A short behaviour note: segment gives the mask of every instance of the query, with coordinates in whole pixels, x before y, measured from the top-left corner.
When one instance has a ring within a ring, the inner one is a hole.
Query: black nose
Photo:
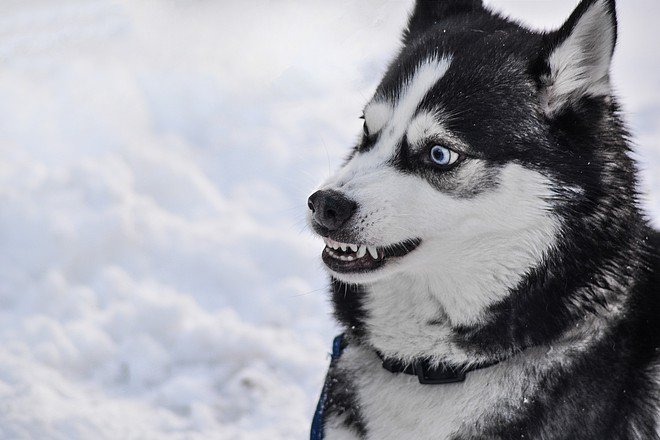
[[[312,213],[313,221],[328,231],[335,231],[345,224],[347,220],[351,217],[357,208],[357,204],[340,193],[332,190],[322,190],[316,192],[309,197],[308,202],[308,206]]]

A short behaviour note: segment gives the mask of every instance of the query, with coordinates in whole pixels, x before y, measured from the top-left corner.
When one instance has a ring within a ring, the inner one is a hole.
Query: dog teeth
[[[323,239],[325,243],[329,248],[337,250],[340,249],[344,252],[350,249],[353,252],[357,252],[359,249],[359,245],[355,244],[337,242],[325,236]]]
[[[334,240],[328,238],[324,240],[326,241],[326,244],[327,246],[331,248],[336,250],[339,249],[339,243],[334,241]]]
[[[328,249],[329,254],[333,257],[342,261],[353,261],[364,257],[368,253],[374,260],[378,260],[378,248],[375,246],[371,246],[337,242],[324,236],[324,241]],[[340,248],[343,253],[349,251],[355,253],[355,255],[350,254],[346,255],[341,255],[334,252],[331,250],[339,250]]]

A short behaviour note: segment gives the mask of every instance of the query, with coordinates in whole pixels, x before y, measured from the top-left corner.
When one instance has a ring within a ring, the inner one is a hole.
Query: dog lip
[[[403,241],[392,245],[386,246],[382,248],[379,247],[379,252],[383,251],[384,258],[401,257],[406,255],[416,249],[421,244],[422,240],[418,238]]]
[[[323,261],[328,268],[337,273],[361,273],[370,272],[380,268],[386,264],[389,260],[402,257],[413,251],[420,245],[422,240],[418,238],[406,240],[395,244],[384,246],[369,246],[370,248],[375,249],[376,255],[371,251],[364,253],[363,251],[356,255],[351,253],[348,248],[344,251],[349,253],[342,256],[340,251],[343,247],[336,246],[338,243],[331,239],[325,239],[327,245],[324,249],[322,255]],[[366,245],[355,245],[361,248]]]

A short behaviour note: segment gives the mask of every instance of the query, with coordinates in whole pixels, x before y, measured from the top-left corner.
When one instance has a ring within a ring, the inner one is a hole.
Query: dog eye
[[[366,121],[365,121],[363,125],[363,132],[366,137],[369,137],[369,130]]]
[[[439,145],[434,145],[430,151],[430,155],[431,159],[436,165],[445,166],[445,167],[453,164],[460,158],[459,154],[452,150],[446,147]]]

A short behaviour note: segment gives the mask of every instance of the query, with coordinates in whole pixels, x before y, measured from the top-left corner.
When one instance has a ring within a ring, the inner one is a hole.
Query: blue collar
[[[326,407],[326,403],[328,395],[330,375],[328,370],[320,397],[314,414],[310,436],[310,440],[323,440],[324,436],[324,414]],[[343,341],[344,335],[340,334],[334,338],[331,359],[331,366],[340,356],[344,347]]]

